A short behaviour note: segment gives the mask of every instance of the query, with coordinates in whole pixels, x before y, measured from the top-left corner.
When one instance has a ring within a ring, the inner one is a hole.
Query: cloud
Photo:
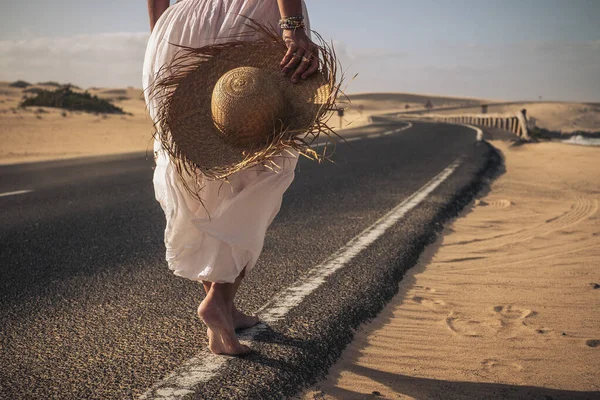
[[[336,44],[342,65],[349,73],[345,76],[352,76],[358,72],[358,77],[347,86],[348,93],[375,91],[424,93],[511,100],[536,99],[540,95],[547,99],[579,101],[599,101],[600,83],[600,40],[574,42],[553,41],[506,43],[501,44],[483,43],[451,43],[437,42],[421,47],[414,47],[408,52],[388,57],[376,51],[355,50],[343,43]]]
[[[600,40],[575,42],[548,41],[544,42],[526,41],[506,44],[456,43],[435,42],[427,46],[413,47],[404,51],[386,48],[357,48],[339,41],[333,43],[346,78],[347,93],[374,91],[424,93],[512,100],[535,99],[540,95],[547,99],[593,101],[600,101]],[[72,83],[83,87],[98,86],[108,87],[141,86],[141,71],[148,33],[115,33],[55,38],[33,37],[17,40],[0,40],[0,81],[22,79],[34,82],[51,80]],[[358,73],[356,80],[350,79]]]
[[[140,86],[143,58],[149,33],[113,33],[109,34],[85,35],[57,38],[33,38],[21,40],[0,40],[0,80],[9,80],[22,79],[34,82],[51,80],[61,82],[70,82],[84,87],[95,86]]]

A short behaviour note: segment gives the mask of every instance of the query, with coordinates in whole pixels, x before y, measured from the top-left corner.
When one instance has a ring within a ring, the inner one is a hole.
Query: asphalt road
[[[90,399],[135,398],[206,345],[205,329],[195,314],[203,295],[200,285],[172,275],[165,264],[163,239],[164,217],[152,194],[152,159],[141,154],[0,167],[0,399]],[[252,313],[325,259],[461,156],[464,163],[418,207],[409,213],[289,313],[283,321],[272,326],[252,344],[256,351],[249,357],[231,360],[226,369],[197,389],[193,398],[278,398],[290,396],[322,376],[352,338],[352,329],[376,315],[395,292],[405,270],[414,264],[425,245],[432,240],[444,220],[456,214],[478,188],[481,174],[498,160],[485,142],[478,142],[474,131],[463,126],[417,123],[402,132],[337,144],[333,162],[318,164],[301,158],[293,184],[285,195],[282,209],[268,232],[262,257],[239,291],[239,307]],[[402,121],[349,131],[347,137],[373,135],[401,127]],[[32,192],[2,196],[20,190]]]

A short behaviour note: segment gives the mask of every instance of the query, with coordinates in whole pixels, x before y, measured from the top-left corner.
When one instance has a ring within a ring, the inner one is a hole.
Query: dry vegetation
[[[0,164],[106,154],[152,151],[152,142],[153,126],[147,115],[141,89],[131,88],[123,89],[91,88],[87,90],[90,96],[109,101],[124,111],[124,115],[114,114],[91,113],[80,111],[73,111],[49,107],[19,107],[24,96],[30,96],[39,90],[53,91],[64,85],[54,82],[45,82],[45,84],[33,84],[24,88],[14,87],[8,82],[0,82],[0,137],[4,144],[0,149]],[[73,92],[84,94],[84,90],[74,88]]]

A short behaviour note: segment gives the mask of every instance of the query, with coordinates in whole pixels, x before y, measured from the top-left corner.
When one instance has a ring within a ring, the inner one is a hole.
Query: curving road
[[[198,355],[203,359],[206,344],[205,329],[194,314],[203,294],[200,285],[173,276],[164,263],[162,236],[165,218],[153,197],[151,179],[153,162],[141,154],[0,167],[0,398],[61,399],[163,398],[178,394],[163,388],[164,377]],[[352,338],[352,329],[377,314],[395,292],[404,271],[412,265],[446,219],[455,214],[478,187],[480,175],[496,161],[488,144],[476,140],[476,133],[468,127],[391,121],[345,132],[346,143],[338,143],[332,161],[318,165],[301,158],[294,182],[286,194],[281,211],[268,232],[262,257],[240,290],[239,306],[250,313],[260,309],[284,289],[297,285],[368,227],[420,189],[459,159],[453,170],[419,202],[367,244],[282,315],[253,334],[253,355],[242,359],[228,359],[207,374],[198,373],[180,394],[190,393],[192,398],[279,398],[292,395],[322,375]]]

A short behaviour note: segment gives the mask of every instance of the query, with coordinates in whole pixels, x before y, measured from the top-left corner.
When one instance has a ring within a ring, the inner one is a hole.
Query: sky
[[[358,74],[354,80],[347,79],[346,92],[401,92],[505,100],[529,100],[600,101],[600,0],[411,0],[305,0],[313,28],[334,45],[347,78]],[[24,0],[12,1],[4,0],[0,21],[0,80],[9,81],[21,79],[33,82],[48,81],[69,82],[82,87],[141,87],[141,67],[149,33],[146,0]]]

